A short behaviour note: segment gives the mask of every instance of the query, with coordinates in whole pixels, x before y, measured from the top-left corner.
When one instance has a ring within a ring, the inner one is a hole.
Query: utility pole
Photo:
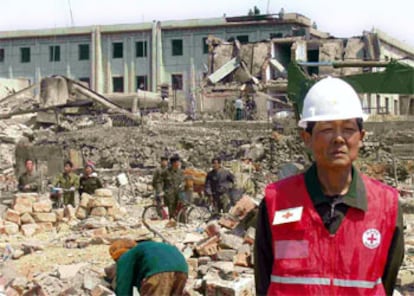
[[[266,14],[270,14],[269,5],[270,7],[270,0],[268,0],[267,3]]]

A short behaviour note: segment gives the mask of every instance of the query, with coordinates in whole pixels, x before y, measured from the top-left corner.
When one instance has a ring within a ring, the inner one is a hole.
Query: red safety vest
[[[366,190],[368,205],[366,212],[350,207],[339,228],[335,234],[330,234],[324,225],[321,218],[315,209],[306,188],[303,174],[285,179],[267,186],[265,198],[272,234],[274,261],[268,295],[385,295],[385,291],[381,281],[386,262],[389,249],[396,225],[398,206],[398,194],[396,190],[375,180],[362,175]],[[291,219],[292,215],[298,215],[298,209],[303,210],[299,221],[279,224],[284,219]]]

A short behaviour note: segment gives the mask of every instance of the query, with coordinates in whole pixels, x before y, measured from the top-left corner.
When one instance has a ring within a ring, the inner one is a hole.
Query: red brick
[[[6,212],[5,219],[7,221],[15,223],[19,225],[20,225],[21,221],[20,220],[20,213],[16,211],[9,208]]]

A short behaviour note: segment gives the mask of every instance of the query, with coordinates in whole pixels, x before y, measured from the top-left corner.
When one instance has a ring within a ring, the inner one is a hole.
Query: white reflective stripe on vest
[[[314,285],[330,285],[331,281],[331,278],[307,277],[286,277],[271,275],[271,281],[275,283],[293,284]],[[381,277],[376,281],[353,280],[339,279],[333,279],[333,286],[347,287],[364,288],[372,288],[381,283]]]
[[[335,286],[348,287],[369,288],[372,288],[379,284],[381,284],[381,279],[380,277],[377,281],[373,281],[355,280],[350,280],[338,279],[334,279],[333,285],[334,284]]]
[[[271,275],[271,281],[277,283],[295,284],[314,285],[330,285],[330,279],[328,278],[307,277],[284,277]]]

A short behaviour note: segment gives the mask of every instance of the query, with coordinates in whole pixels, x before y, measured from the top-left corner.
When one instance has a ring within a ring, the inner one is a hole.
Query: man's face
[[[353,161],[357,158],[360,145],[365,134],[364,130],[360,131],[355,118],[348,120],[326,121],[317,122],[313,129],[312,134],[305,132],[301,133],[306,146],[312,151],[315,160],[318,166],[328,168],[334,168],[347,167],[351,165]]]
[[[69,164],[65,164],[64,168],[64,172],[67,174],[71,173],[72,172],[72,168]]]
[[[165,166],[166,168],[168,164],[168,160],[161,160],[161,164],[160,162],[161,167],[165,168]]]
[[[214,170],[218,170],[221,166],[221,164],[216,160],[215,159],[212,163],[212,166]]]
[[[25,165],[26,171],[31,173],[32,172],[34,167],[33,162],[34,161],[29,160],[27,161],[26,161]]]
[[[91,167],[90,166],[86,166],[84,170],[84,171],[87,176],[91,175],[93,171]]]
[[[172,164],[172,168],[177,169],[181,167],[181,163],[178,159],[178,161],[174,161]]]

